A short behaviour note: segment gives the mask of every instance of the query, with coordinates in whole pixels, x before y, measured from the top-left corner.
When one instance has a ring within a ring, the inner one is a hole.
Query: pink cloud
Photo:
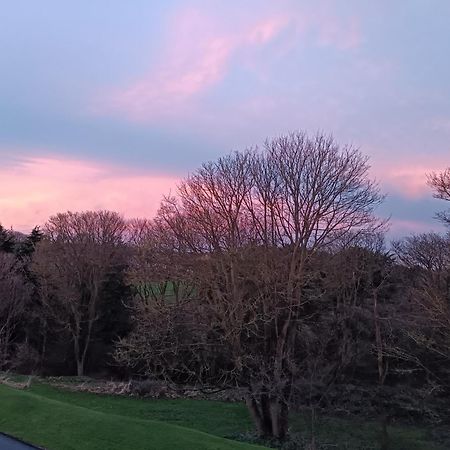
[[[202,95],[223,80],[238,57],[245,55],[241,63],[259,75],[261,65],[266,64],[267,53],[262,57],[257,50],[276,40],[281,54],[287,52],[311,31],[317,46],[333,46],[341,51],[357,47],[362,40],[358,18],[352,17],[343,20],[334,11],[327,8],[307,10],[296,3],[280,1],[263,10],[239,16],[239,12],[230,16],[220,17],[214,11],[189,9],[178,12],[168,26],[169,36],[161,52],[162,56],[160,63],[128,85],[111,89],[102,93],[95,99],[91,109],[95,114],[110,114],[122,116],[129,120],[140,122],[154,121],[176,116],[186,118],[196,114],[201,116],[199,104]],[[279,58],[279,51],[274,51],[275,58]]]
[[[174,115],[187,114],[192,106],[190,102],[193,98],[217,83],[224,78],[232,57],[238,49],[264,45],[275,37],[283,27],[286,21],[281,17],[274,17],[258,21],[242,30],[226,31],[223,25],[212,16],[208,16],[189,10],[178,15],[173,22],[171,28],[176,31],[175,37],[170,39],[164,54],[164,59],[159,66],[128,86],[114,90],[99,99],[94,107],[94,111],[101,113],[107,110],[124,114],[133,120],[140,121]]]
[[[437,171],[438,172],[447,166],[446,161],[432,155],[427,155],[427,157],[423,157],[416,155],[412,155],[407,159],[404,157],[395,159],[393,154],[390,160],[378,161],[373,164],[372,173],[380,182],[383,190],[392,193],[398,194],[409,199],[416,199],[426,197],[431,197],[432,193],[430,188],[427,184],[427,174]]]
[[[140,171],[125,170],[117,166],[100,164],[88,161],[48,156],[23,158],[14,163],[0,167],[0,223],[7,227],[11,226],[22,231],[29,231],[35,224],[43,224],[49,216],[61,211],[74,210],[108,209],[117,211],[128,217],[151,217],[157,212],[162,196],[175,191],[179,178],[166,174],[147,173]],[[431,198],[431,191],[426,185],[425,174],[440,168],[440,164],[423,165],[383,167],[378,164],[372,174],[380,180],[383,190],[392,193],[397,193],[409,199],[419,198],[423,196]],[[425,232],[431,230],[429,221],[412,221],[393,218],[391,222],[391,234],[400,236],[413,232]]]
[[[318,44],[324,46],[333,46],[341,50],[348,50],[358,48],[361,44],[363,40],[360,21],[354,16],[344,19],[325,11],[317,13],[313,20],[315,20],[318,32]]]
[[[383,182],[386,187],[408,198],[413,199],[422,197],[431,194],[430,190],[426,183],[426,174],[433,170],[429,167],[418,166],[412,167],[399,167],[386,170],[383,176]]]
[[[271,41],[274,38],[283,30],[289,22],[289,17],[286,15],[281,15],[279,16],[272,17],[258,23],[252,28],[249,30],[248,34],[244,34],[244,39],[250,44],[257,45],[261,45]]]
[[[0,222],[7,227],[13,226],[17,230],[27,231],[37,224],[43,224],[49,216],[61,211],[72,210],[111,209],[119,212],[128,217],[150,217],[154,215],[163,196],[176,189],[177,178],[169,175],[127,172],[117,167],[101,165],[86,161],[48,157],[25,158],[10,167],[0,167]]]

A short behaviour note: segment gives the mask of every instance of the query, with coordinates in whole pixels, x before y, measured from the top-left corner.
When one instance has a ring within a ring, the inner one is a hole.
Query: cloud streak
[[[138,171],[111,164],[107,165],[86,160],[56,157],[41,149],[46,156],[35,156],[9,159],[0,169],[0,222],[5,226],[26,232],[36,225],[42,225],[51,215],[68,210],[77,211],[107,209],[117,211],[128,217],[153,217],[158,209],[162,196],[176,192],[179,177],[171,174]],[[378,165],[371,173],[378,178],[384,191],[390,194],[379,213],[383,217],[392,216],[390,235],[396,237],[413,232],[420,232],[432,229],[440,230],[439,224],[433,220],[434,212],[439,209],[439,205],[431,204],[431,191],[426,185],[425,173],[439,166],[406,166],[382,167]]]
[[[389,193],[398,194],[408,200],[413,200],[422,198],[431,197],[432,193],[430,188],[427,184],[427,174],[437,171],[441,171],[442,167],[446,167],[446,162],[440,158],[431,156],[427,162],[421,162],[420,159],[411,156],[410,160],[402,163],[395,163],[392,161],[381,163],[374,166],[372,172],[377,179],[380,180],[383,189]]]
[[[204,16],[194,11],[188,11],[178,16],[172,28],[177,30],[176,37],[170,44],[163,62],[155,69],[125,88],[116,90],[108,94],[106,99],[101,99],[98,108],[124,114],[132,120],[140,121],[188,113],[191,107],[190,100],[196,96],[203,93],[223,79],[229,67],[232,57],[238,49],[264,45],[276,37],[287,22],[284,17],[275,17],[257,22],[247,30],[230,33],[211,31],[208,27],[204,30],[204,23],[213,23],[213,18]]]
[[[194,114],[199,99],[213,87],[222,81],[233,68],[233,62],[239,64],[238,55],[245,52],[245,65],[249,67],[253,66],[256,74],[259,60],[259,50],[279,40],[280,51],[288,51],[305,39],[308,33],[314,35],[316,46],[332,46],[340,50],[348,50],[358,47],[362,41],[358,18],[353,16],[344,20],[326,10],[306,10],[281,1],[281,6],[269,12],[251,14],[248,21],[227,21],[210,12],[197,9],[180,10],[169,25],[170,36],[163,52],[164,56],[158,65],[128,85],[102,93],[94,102],[91,110],[99,115],[117,115],[136,122],[151,122]]]
[[[101,165],[87,161],[49,157],[34,157],[18,160],[15,164],[0,169],[0,222],[7,227],[12,226],[19,231],[29,231],[33,226],[43,224],[51,214],[68,210],[91,210],[108,209],[120,212],[128,217],[151,217],[155,214],[163,196],[176,188],[177,178],[168,175],[128,172],[118,167]]]

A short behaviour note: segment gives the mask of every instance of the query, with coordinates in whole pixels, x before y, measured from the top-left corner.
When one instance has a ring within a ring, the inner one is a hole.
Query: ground
[[[169,450],[175,449],[192,450],[250,450],[258,447],[225,439],[192,429],[153,420],[140,418],[139,412],[134,416],[116,414],[109,406],[107,401],[102,408],[93,409],[46,397],[37,392],[12,389],[5,386],[0,386],[1,407],[0,412],[0,430],[51,450],[121,450],[125,449],[142,450],[154,449]]]
[[[0,384],[0,430],[52,450],[143,449],[248,450],[262,448],[224,438],[241,436],[252,429],[252,424],[244,406],[238,403],[186,399],[166,400],[152,400],[64,391],[42,383],[36,383],[28,390],[17,390]],[[334,418],[321,419],[316,428],[318,441],[330,444],[329,448],[350,449],[364,449],[377,448],[378,427],[376,423]],[[419,428],[393,427],[390,431],[393,449],[418,450],[439,450],[447,448],[432,442],[427,431]],[[307,437],[309,426],[307,415],[295,414],[292,419],[292,433],[300,432]]]

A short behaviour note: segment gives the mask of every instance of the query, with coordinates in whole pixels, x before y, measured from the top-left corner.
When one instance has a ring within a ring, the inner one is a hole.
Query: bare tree
[[[189,277],[196,294],[197,325],[208,331],[201,334],[208,341],[196,340],[198,352],[220,348],[223,358],[219,376],[214,371],[214,383],[224,386],[237,386],[244,391],[247,404],[260,434],[283,439],[288,431],[288,411],[294,378],[300,374],[304,365],[304,352],[309,333],[315,302],[321,298],[320,272],[314,265],[315,256],[334,242],[352,233],[356,236],[379,226],[372,212],[382,200],[377,185],[369,180],[367,159],[358,151],[349,147],[340,148],[331,137],[320,135],[311,138],[303,133],[294,133],[265,143],[264,149],[233,154],[204,165],[180,184],[178,198],[167,198],[163,203],[158,220],[168,228],[176,239],[173,251],[197,260]],[[135,346],[130,353],[140,353]]]
[[[450,237],[439,235],[435,233],[431,233],[407,237],[392,244],[400,261],[413,271],[415,283],[408,288],[417,307],[417,313],[414,319],[415,327],[410,330],[410,336],[416,343],[437,355],[448,359],[450,355]]]
[[[130,238],[131,248],[128,272],[128,279],[135,295],[143,301],[153,301],[157,303],[164,303],[169,297],[177,304],[192,293],[192,289],[186,282],[189,277],[187,273],[188,268],[184,263],[183,257],[179,252],[173,251],[176,245],[176,238],[164,224],[157,220],[152,221],[135,219],[129,222],[128,231]]]
[[[395,283],[393,274],[395,270],[394,257],[384,246],[384,233],[368,233],[348,243],[346,239],[338,244],[332,254],[328,255],[328,277],[333,285],[330,290],[336,302],[333,317],[335,321],[331,326],[336,330],[334,340],[336,355],[327,356],[330,361],[336,360],[338,370],[344,370],[349,366],[357,373],[362,367],[357,364],[367,364],[369,370],[376,369],[377,388],[376,405],[380,418],[381,431],[380,440],[381,448],[388,448],[388,436],[387,427],[390,418],[391,404],[386,394],[385,385],[388,374],[398,368],[399,352],[398,347],[401,327],[399,314],[402,304],[392,298],[395,291]]]
[[[116,268],[124,263],[124,255],[123,238],[126,227],[124,219],[117,213],[108,211],[90,212],[78,213],[67,212],[51,217],[45,227],[46,239],[38,245],[34,260],[34,271],[38,274],[41,297],[47,312],[51,318],[62,326],[72,338],[78,376],[84,374],[86,358],[92,338],[94,325],[99,316],[98,304],[102,285],[106,279]]]
[[[18,328],[23,318],[26,307],[31,295],[31,287],[27,281],[23,274],[23,265],[12,254],[0,252],[0,368],[6,367],[10,361],[11,351],[11,346]]]
[[[428,177],[428,184],[434,191],[434,197],[446,201],[450,201],[450,168],[448,168],[440,173],[431,173]],[[446,224],[450,226],[450,213],[444,211],[437,214],[437,218]]]

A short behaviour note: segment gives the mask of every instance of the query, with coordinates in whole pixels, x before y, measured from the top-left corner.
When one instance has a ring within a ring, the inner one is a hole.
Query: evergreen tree
[[[0,224],[0,252],[5,252],[10,253],[14,251],[15,243],[14,237],[11,232],[6,229]]]
[[[18,245],[16,251],[17,255],[21,258],[28,257],[32,255],[38,242],[40,242],[43,238],[44,233],[40,229],[37,225],[26,238],[25,240]]]

